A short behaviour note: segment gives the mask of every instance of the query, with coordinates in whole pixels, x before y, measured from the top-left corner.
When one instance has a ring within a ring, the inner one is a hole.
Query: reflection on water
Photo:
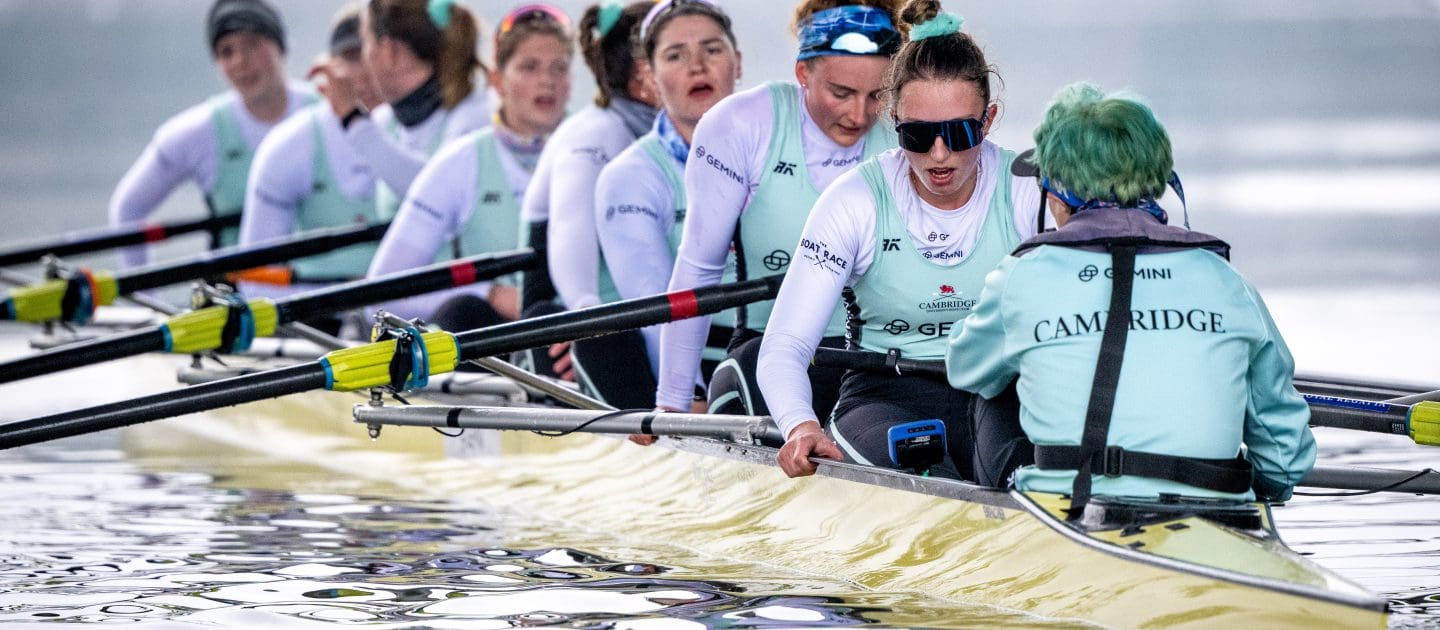
[[[779,575],[773,567],[739,567],[655,544],[637,550],[585,533],[480,506],[336,492],[334,478],[290,474],[291,488],[283,490],[234,487],[223,475],[167,472],[147,473],[115,451],[29,449],[0,461],[0,623],[49,622],[109,622],[155,627],[198,624],[242,627],[351,624],[370,627],[485,628],[552,626],[579,628],[773,628],[889,625],[1034,627],[1040,620],[975,606],[963,608],[906,594],[875,593],[809,576]],[[663,554],[665,565],[639,559],[642,553]]]

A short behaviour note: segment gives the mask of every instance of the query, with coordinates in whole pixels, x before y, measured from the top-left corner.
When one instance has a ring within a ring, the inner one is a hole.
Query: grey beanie
[[[272,6],[263,0],[216,0],[210,10],[207,22],[207,33],[212,55],[219,40],[228,34],[241,31],[254,33],[271,39],[276,42],[283,54],[286,48],[284,26],[279,14]]]

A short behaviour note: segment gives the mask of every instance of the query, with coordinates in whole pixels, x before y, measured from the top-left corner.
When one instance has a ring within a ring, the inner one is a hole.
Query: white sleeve
[[[114,226],[143,222],[183,181],[192,180],[206,193],[214,183],[218,166],[216,131],[211,120],[209,103],[191,108],[172,118],[160,127],[139,158],[122,178],[112,195],[108,209],[109,224]],[[122,267],[143,266],[149,258],[145,246],[134,246],[120,250]]]
[[[714,106],[701,120],[695,131],[685,173],[685,182],[688,210],[682,237],[669,287],[670,291],[710,286],[720,283],[736,225],[754,187],[758,186],[761,169],[773,125],[769,89],[762,86],[753,90],[731,96]],[[708,336],[709,317],[698,317],[663,325],[661,336],[660,370],[656,399],[659,406],[688,409],[699,374],[701,355]]]
[[[295,228],[295,214],[299,203],[311,192],[315,149],[312,117],[306,115],[293,117],[274,129],[259,145],[248,178],[238,244],[246,246],[291,235]],[[320,285],[294,285],[282,287],[261,283],[242,282],[240,288],[247,297],[279,299]]]
[[[603,169],[596,185],[595,218],[601,248],[618,292],[623,300],[665,293],[674,263],[667,237],[674,224],[674,191],[668,190],[663,174],[659,173],[642,152],[633,147]],[[658,371],[660,326],[650,326],[641,330],[652,368]]]
[[[761,346],[757,367],[758,383],[772,416],[784,436],[804,421],[816,420],[812,405],[813,394],[808,376],[810,362],[830,320],[831,310],[813,308],[817,304],[837,304],[844,288],[865,273],[874,255],[875,205],[869,187],[856,170],[844,175],[822,193],[811,212],[793,258],[798,263],[790,265],[772,311]]]
[[[605,147],[587,143],[583,146],[573,146],[556,155],[550,174],[549,209],[550,218],[547,229],[547,261],[552,282],[567,311],[599,304],[599,248],[594,217],[595,183],[607,159],[619,151],[604,151]]]
[[[418,175],[413,187],[406,196],[397,215],[381,241],[367,274],[368,278],[433,264],[438,253],[451,242],[474,208],[478,154],[468,136],[452,142],[442,149]],[[471,293],[483,297],[488,294],[490,283],[486,282],[392,301],[374,306],[405,318],[430,317],[443,302],[459,293]]]
[[[1035,178],[1012,176],[1011,184],[1011,198],[1014,220],[1018,235],[1023,241],[1037,234],[1037,213],[1039,209],[1040,196],[1038,185]],[[1046,228],[1054,228],[1053,221],[1048,215],[1046,219]]]

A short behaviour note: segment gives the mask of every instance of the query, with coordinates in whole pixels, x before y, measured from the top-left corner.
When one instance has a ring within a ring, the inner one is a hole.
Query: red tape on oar
[[[163,225],[151,225],[145,227],[143,231],[144,242],[151,243],[166,239],[167,235],[167,228]]]
[[[672,320],[685,319],[694,317],[699,314],[699,306],[694,290],[688,290],[686,291],[669,293],[667,295],[670,306]]]
[[[476,281],[476,272],[474,266],[468,263],[458,263],[449,267],[453,286],[464,286],[472,284]]]

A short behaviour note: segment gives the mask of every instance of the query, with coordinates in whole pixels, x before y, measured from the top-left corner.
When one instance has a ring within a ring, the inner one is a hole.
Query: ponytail
[[[432,65],[441,89],[443,107],[450,110],[475,91],[475,72],[487,70],[476,54],[478,27],[476,19],[469,10],[448,0],[369,0],[370,30],[375,37],[388,37],[402,43],[418,58]]]
[[[652,6],[653,2],[641,0],[625,5],[616,17],[614,0],[605,0],[587,8],[578,25],[578,40],[584,61],[596,79],[597,91],[594,101],[598,107],[609,107],[614,95],[628,96],[629,85],[635,73],[635,64],[639,56],[632,44],[632,34]]]

